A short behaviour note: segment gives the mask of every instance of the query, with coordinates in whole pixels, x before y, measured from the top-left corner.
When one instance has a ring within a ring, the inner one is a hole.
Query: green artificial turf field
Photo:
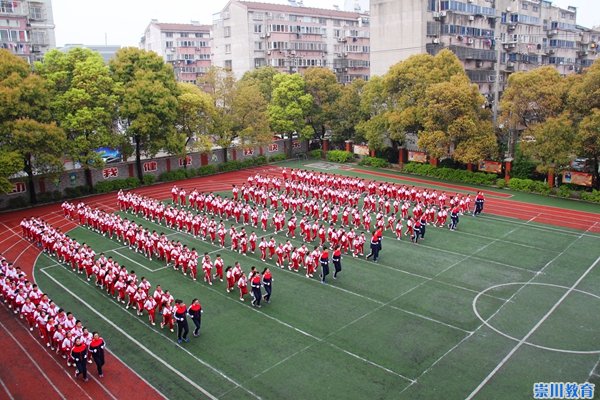
[[[146,316],[140,318],[84,279],[44,254],[37,259],[35,278],[44,291],[103,335],[111,351],[169,398],[286,399],[325,398],[356,399],[464,399],[532,399],[534,382],[599,382],[596,368],[600,357],[600,319],[597,312],[600,301],[600,235],[484,215],[477,218],[462,216],[458,232],[428,226],[425,241],[415,245],[406,239],[398,241],[387,231],[379,263],[344,256],[341,277],[324,285],[299,273],[276,268],[274,261],[261,262],[257,255],[244,256],[138,218],[133,218],[149,229],[155,229],[202,252],[220,253],[228,266],[239,260],[245,270],[270,266],[274,276],[272,303],[257,309],[239,300],[237,292],[226,294],[225,283],[194,282],[156,260],[152,261],[107,238],[79,226],[69,235],[90,245],[97,253],[105,252],[155,285],[159,284],[186,303],[198,296],[204,309],[201,336],[179,346],[174,333],[149,325]],[[278,242],[287,240],[282,233],[275,235]],[[107,364],[107,379],[111,379]]]

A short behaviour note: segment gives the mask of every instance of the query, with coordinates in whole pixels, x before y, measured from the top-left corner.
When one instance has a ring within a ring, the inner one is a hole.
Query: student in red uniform
[[[235,284],[235,278],[233,272],[232,266],[228,266],[226,269],[226,278],[227,286],[226,290],[228,294],[234,288]]]
[[[240,291],[240,301],[245,301],[244,297],[247,293],[248,295],[247,283],[247,279],[245,273],[242,272],[241,276],[238,280],[237,284]]]

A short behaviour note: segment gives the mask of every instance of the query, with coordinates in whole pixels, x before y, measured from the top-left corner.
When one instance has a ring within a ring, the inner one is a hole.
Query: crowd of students
[[[87,370],[87,363],[95,362],[99,378],[103,378],[104,350],[106,344],[98,332],[90,332],[87,327],[70,312],[61,308],[38,288],[37,284],[31,282],[21,269],[0,255],[0,295],[8,310],[25,322],[32,333],[36,329],[40,338],[49,350],[66,360],[67,367],[76,367],[75,377],[82,376],[84,381],[88,381]],[[28,220],[26,224],[22,224],[26,237],[36,243],[41,243],[40,239],[43,234],[43,227],[36,221]]]
[[[59,263],[71,268],[73,272],[86,275],[88,281],[94,280],[95,286],[104,291],[118,302],[124,304],[126,309],[133,308],[139,316],[147,315],[149,323],[155,327],[158,314],[161,319],[160,326],[174,332],[177,305],[169,290],[163,290],[159,284],[152,290],[152,284],[144,277],[138,278],[134,270],[129,271],[110,256],[106,257],[102,252],[98,256],[93,249],[85,243],[81,244],[39,218],[29,218],[21,222],[24,237],[39,245],[43,252],[55,258]],[[203,312],[198,300],[196,307],[200,307],[199,311]]]

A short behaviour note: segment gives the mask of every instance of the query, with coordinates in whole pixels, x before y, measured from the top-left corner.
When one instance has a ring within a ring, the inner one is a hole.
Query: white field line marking
[[[111,251],[117,254],[135,264],[138,265],[143,268],[150,272],[154,272],[156,270],[152,269],[151,269],[140,263],[134,260],[129,257],[124,255],[120,252],[116,250]]]
[[[577,237],[579,236],[579,233],[575,231],[570,231],[562,229],[549,226],[543,226],[529,225],[529,229],[534,229],[549,232],[557,232],[561,234]],[[524,225],[524,223],[522,222],[502,219],[500,218],[491,217],[487,215],[479,216],[477,218],[487,219],[506,223],[513,224]],[[589,234],[587,233],[593,225],[585,231],[583,236],[591,237],[593,238],[600,239],[600,236],[593,234]]]
[[[470,400],[476,396],[479,392],[493,377],[527,340],[547,319],[562,303],[565,299],[580,283],[593,269],[600,261],[600,255],[595,261],[563,295],[553,306],[513,348],[502,360],[470,394],[465,400]]]
[[[485,323],[481,323],[471,334],[464,338],[458,343],[450,349],[443,355],[433,362],[433,364],[424,371],[417,379],[417,380],[427,373],[444,358],[472,336],[484,326],[485,326]],[[540,274],[552,263],[566,252],[570,248],[580,239],[585,236],[585,232],[583,232],[565,248],[562,252],[557,255],[552,259],[545,264],[543,268],[539,272]],[[512,301],[512,300],[526,285],[524,285],[514,293],[491,315],[486,320],[487,323],[489,321],[494,317],[503,309],[505,305]],[[410,385],[404,389],[399,393],[401,393],[408,389],[412,385]],[[536,278],[534,276],[527,283],[531,282]]]
[[[36,362],[31,356],[27,350],[5,326],[4,323],[0,322],[0,326],[5,332],[8,336],[12,338],[15,343],[30,361],[31,363],[39,372],[46,380],[48,383],[54,390],[62,399],[66,399],[65,395],[61,392],[40,366]]]
[[[600,376],[599,374],[595,372],[596,370],[596,369],[600,363],[600,358],[595,364],[591,370],[589,376],[588,374],[588,379],[587,377],[586,382],[590,382],[589,381],[592,376]]]
[[[468,335],[436,360],[416,378],[416,381],[426,374],[443,359],[470,338],[486,324],[482,323]],[[561,256],[579,240],[585,235],[587,231],[582,233],[574,240],[562,251],[552,259],[545,264],[527,283],[533,282],[537,275],[541,275],[545,269]],[[525,284],[514,293],[507,299],[503,300],[504,302],[495,312],[486,319],[486,323],[489,321],[503,309],[505,305],[512,301],[512,299],[528,284]],[[412,383],[402,390],[399,394],[401,394],[412,386]],[[593,227],[589,227],[588,230],[592,228]]]
[[[470,255],[467,255],[462,259],[455,262],[446,268],[442,270],[427,280],[420,283],[402,295],[409,293],[425,284],[425,283],[429,282],[438,277],[457,265],[467,260],[476,254],[482,251],[496,242],[498,239],[491,241],[486,244],[478,249]],[[519,225],[499,238],[500,239],[509,235],[521,228]],[[535,217],[533,217],[527,222],[531,222]]]
[[[40,271],[44,274],[67,293],[76,298],[92,312],[128,339],[146,353],[172,372],[179,376],[182,379],[209,398],[213,400],[217,400],[217,398],[207,391],[204,388],[197,384],[185,375],[157,356],[149,349],[136,339],[130,335],[112,321],[107,318],[101,313],[99,312],[79,296],[74,293],[52,276],[45,271]]]
[[[12,395],[8,388],[5,384],[3,380],[0,377],[0,384],[4,390],[7,395],[9,399],[10,400],[15,400],[15,399]]]

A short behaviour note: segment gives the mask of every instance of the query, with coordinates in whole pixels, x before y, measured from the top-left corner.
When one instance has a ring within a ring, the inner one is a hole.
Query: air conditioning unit
[[[267,51],[267,55],[271,55],[271,51]]]
[[[445,18],[447,15],[447,11],[440,11],[439,14],[440,18]]]
[[[263,39],[267,37],[266,34],[260,34],[260,38]]]
[[[474,21],[475,19],[476,18],[472,15],[469,16],[469,21]]]
[[[554,29],[550,30],[547,33],[548,36],[554,36],[558,35],[558,30]]]
[[[271,36],[270,32],[266,32],[268,33],[265,33],[265,37],[270,37]]]
[[[515,65],[514,62],[509,62],[506,64],[506,68],[509,69],[514,69]]]
[[[512,11],[511,7],[507,7],[506,10],[506,12],[511,13],[509,12],[513,12]]]
[[[507,29],[510,31],[514,31],[516,28],[517,27],[516,24],[509,24],[508,26],[507,24]]]
[[[481,68],[483,66],[483,62],[479,60],[478,59],[475,63],[476,68]]]
[[[433,16],[434,20],[439,20],[441,17],[439,12],[433,12]]]
[[[346,38],[344,37],[339,37],[338,40],[338,42],[346,42]]]
[[[546,52],[548,53],[546,54],[553,55],[555,54],[555,50],[554,49],[550,49]]]
[[[440,39],[438,38],[434,38],[432,42],[434,44],[440,44]]]
[[[470,45],[472,45],[474,43],[474,39],[472,38],[467,38],[467,39],[466,43]]]
[[[349,55],[347,54],[349,53],[346,52],[342,53],[343,58],[344,57],[347,57]]]
[[[344,73],[345,72],[348,72],[348,68],[343,68]]]

